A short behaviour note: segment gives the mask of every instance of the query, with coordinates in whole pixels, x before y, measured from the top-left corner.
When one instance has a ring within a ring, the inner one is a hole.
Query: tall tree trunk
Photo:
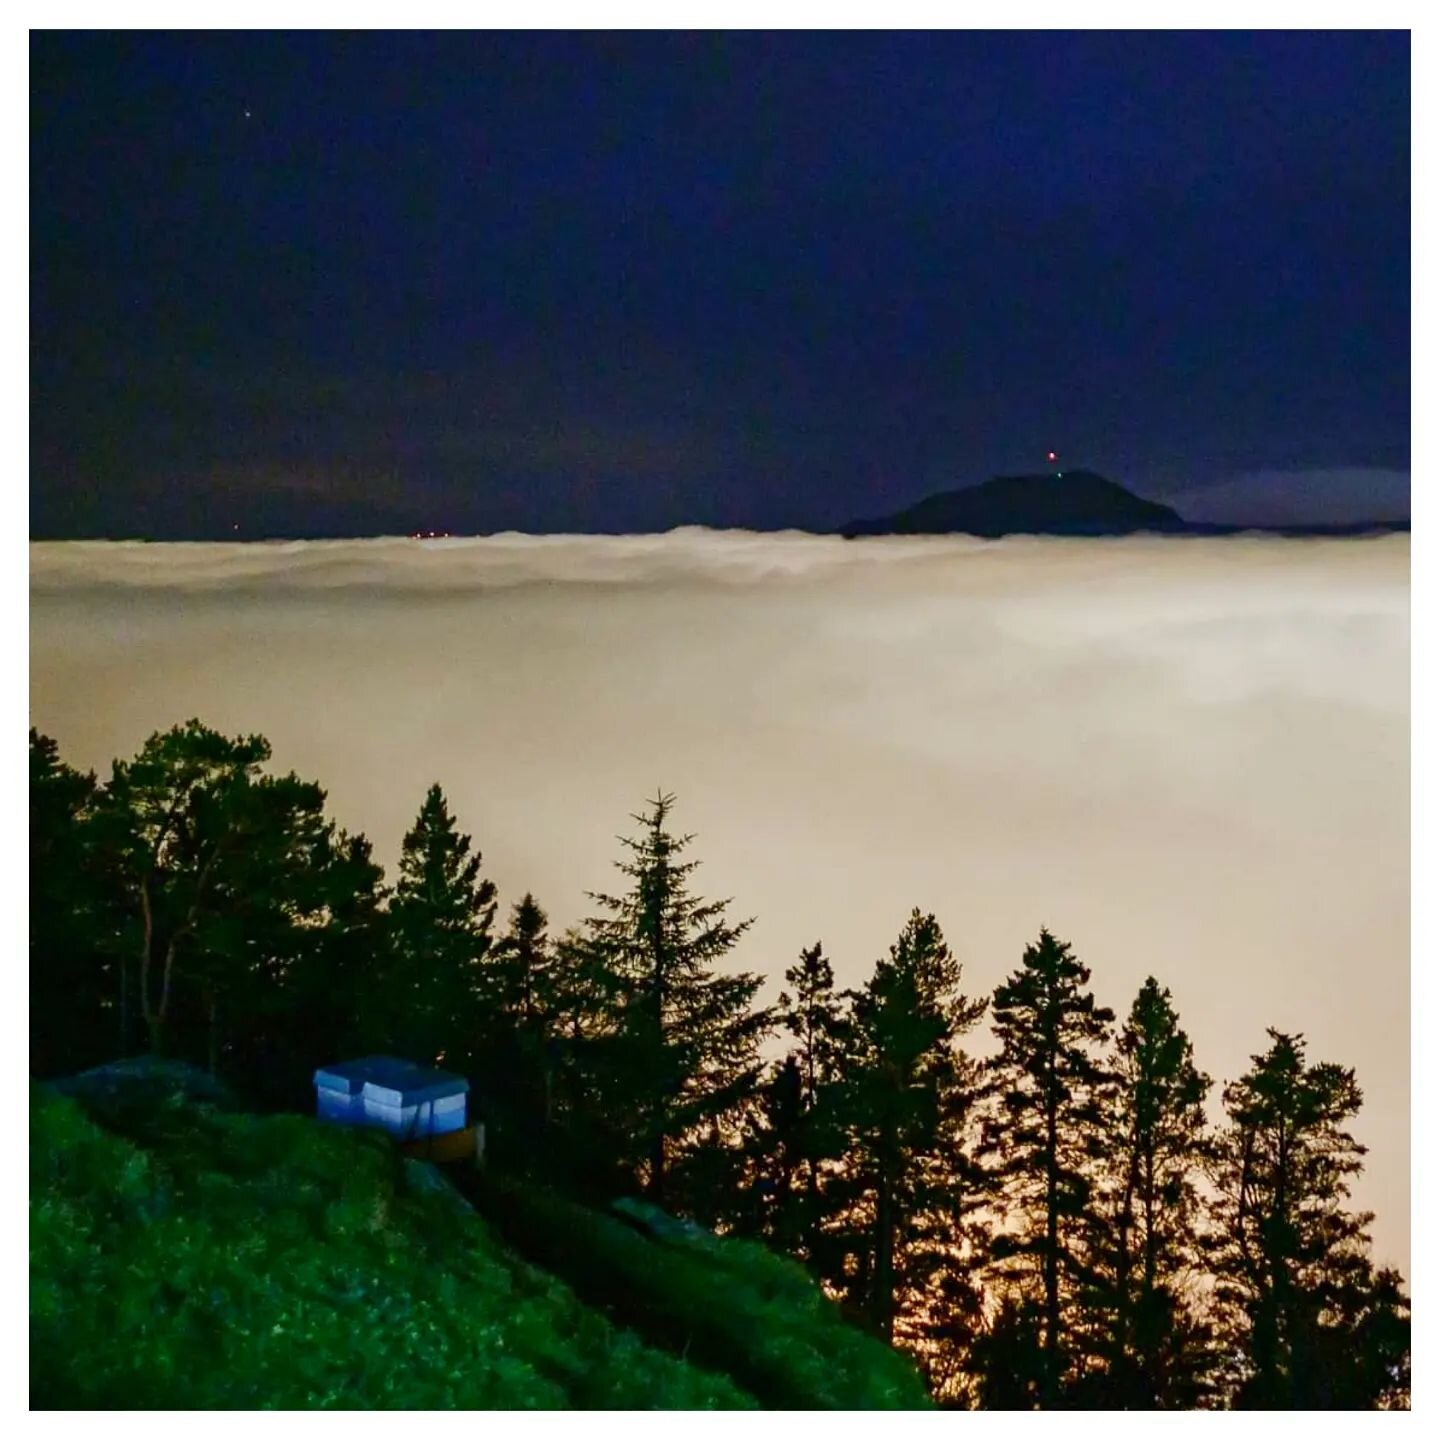
[[[872,1312],[877,1329],[887,1342],[891,1339],[893,1328],[894,1290],[894,1225],[892,1183],[888,1156],[882,1159],[877,1186],[876,1203],[875,1271],[872,1299]]]
[[[129,1052],[129,993],[128,958],[122,948],[119,959],[119,1005],[118,1009],[119,1023],[119,1055],[122,1060],[128,1058]]]
[[[1115,1307],[1115,1333],[1113,1364],[1116,1358],[1130,1355],[1134,1336],[1134,1319],[1136,1311],[1133,1294],[1135,1199],[1138,1182],[1140,1142],[1135,1134],[1138,1123],[1130,1132],[1125,1184],[1116,1218],[1114,1301]]]
[[[1156,1184],[1153,1153],[1147,1150],[1145,1157],[1145,1181],[1144,1208],[1145,1242],[1144,1293],[1147,1297],[1154,1292],[1157,1282],[1157,1243],[1155,1210]]]
[[[158,1056],[163,1053],[163,1043],[168,1013],[172,978],[180,934],[176,933],[167,946],[162,967],[161,994],[157,1005],[150,1009],[147,996],[147,1020],[151,1042],[151,1054]]]
[[[218,1027],[218,998],[216,989],[212,986],[209,991],[208,1006],[208,1073],[213,1077],[217,1075],[219,1042]]]
[[[154,918],[150,897],[148,876],[141,876],[140,893],[142,916],[142,938],[138,978],[141,1013],[147,1029],[151,1054],[159,1054],[158,1029],[150,1002],[150,971],[154,938]]]
[[[808,1196],[807,1241],[808,1260],[813,1269],[816,1263],[820,1230],[820,1205],[817,1162],[813,1155],[807,1158],[807,1190]]]
[[[657,971],[654,995],[653,1040],[658,1058],[657,1073],[653,1079],[654,1089],[651,1096],[650,1117],[651,1134],[647,1194],[655,1205],[663,1205],[665,1178],[666,1087],[668,1080],[668,1070],[663,1022],[663,993]]]
[[[652,969],[652,981],[650,993],[652,1037],[659,1063],[652,1097],[651,1118],[650,1170],[647,1188],[649,1199],[658,1206],[664,1204],[665,1174],[666,1088],[669,1078],[666,1050],[665,1005],[666,953],[663,940],[664,894],[657,899],[650,939],[650,961]]]
[[[1159,1406],[1161,1387],[1158,1323],[1155,1300],[1158,1278],[1158,1246],[1155,1215],[1156,1187],[1153,1145],[1147,1145],[1144,1156],[1145,1177],[1144,1182],[1144,1269],[1142,1295],[1143,1313],[1145,1318],[1141,1347],[1142,1364],[1149,1391],[1149,1403]]]
[[[1043,1401],[1046,1408],[1053,1408],[1059,1399],[1059,1339],[1060,1329],[1058,1213],[1058,1126],[1057,1107],[1053,1082],[1047,1102],[1046,1196],[1046,1242],[1044,1266],[1045,1305],[1044,1370]]]
[[[179,943],[193,932],[208,879],[224,846],[223,838],[212,850],[199,872],[195,893],[183,923],[169,936],[161,969],[160,997],[157,1004],[152,1008],[150,994],[150,972],[154,939],[154,923],[147,876],[141,879],[141,894],[144,930],[140,983],[142,1006],[150,1036],[152,1054],[161,1055],[175,965]]]
[[[1266,1387],[1271,1396],[1268,1404],[1273,1407],[1296,1408],[1295,1386],[1296,1378],[1294,1363],[1284,1366],[1289,1373],[1288,1395],[1282,1400],[1278,1392],[1281,1384],[1281,1361],[1292,1359],[1294,1319],[1290,1298],[1288,1257],[1282,1244],[1289,1234],[1289,1194],[1290,1139],[1282,1120],[1277,1145],[1275,1196],[1272,1203],[1269,1239],[1274,1330],[1270,1369]]]

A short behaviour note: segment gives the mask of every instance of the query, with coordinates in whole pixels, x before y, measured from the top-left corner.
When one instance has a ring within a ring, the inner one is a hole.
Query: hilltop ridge
[[[1290,536],[1346,535],[1388,530],[1409,530],[1409,523],[1390,520],[1344,524],[1305,524],[1270,526],[1193,522],[1170,506],[1143,497],[1097,473],[1084,468],[1045,473],[999,476],[978,484],[936,493],[887,516],[852,520],[837,530],[845,538],[893,535],[934,535],[962,533],[991,539],[1013,534],[1073,536],[1116,536],[1140,533],[1207,536],[1234,535],[1249,531]]]

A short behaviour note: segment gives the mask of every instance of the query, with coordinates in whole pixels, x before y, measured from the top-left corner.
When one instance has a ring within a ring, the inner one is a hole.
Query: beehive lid
[[[337,1063],[315,1070],[314,1081],[317,1088],[349,1095],[364,1093],[387,1104],[405,1106],[469,1092],[469,1082],[461,1076],[394,1057],[381,1055]]]

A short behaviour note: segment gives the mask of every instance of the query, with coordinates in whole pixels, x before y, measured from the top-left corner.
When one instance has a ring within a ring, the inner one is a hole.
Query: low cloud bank
[[[154,730],[194,714],[229,732],[260,730],[273,741],[277,765],[320,780],[341,823],[369,834],[388,865],[430,781],[441,780],[508,903],[532,887],[559,927],[585,914],[584,890],[606,888],[628,814],[659,786],[679,792],[678,823],[697,832],[701,887],[759,918],[736,959],[777,979],[802,946],[823,937],[844,983],[857,983],[915,904],[936,911],[977,993],[996,985],[1043,923],[1075,944],[1103,1001],[1123,1010],[1149,972],[1171,987],[1204,1066],[1221,1081],[1241,1072],[1270,1025],[1306,1032],[1314,1056],[1356,1065],[1367,1098],[1358,1133],[1372,1149],[1359,1200],[1376,1210],[1380,1257],[1408,1265],[1409,543],[1405,536],[1336,541],[840,539],[688,530],[657,536],[537,536],[236,545],[32,544],[31,719],[76,763],[104,771]]]

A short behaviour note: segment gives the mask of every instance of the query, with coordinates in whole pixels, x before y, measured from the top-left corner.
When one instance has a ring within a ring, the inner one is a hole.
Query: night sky
[[[1309,471],[1409,468],[1409,36],[1389,33],[853,35],[31,35],[31,534],[188,536],[655,529],[681,524],[824,528],[998,473],[1041,468],[1048,449],[1148,494],[1172,498],[1258,471],[1292,473],[1301,509]]]

